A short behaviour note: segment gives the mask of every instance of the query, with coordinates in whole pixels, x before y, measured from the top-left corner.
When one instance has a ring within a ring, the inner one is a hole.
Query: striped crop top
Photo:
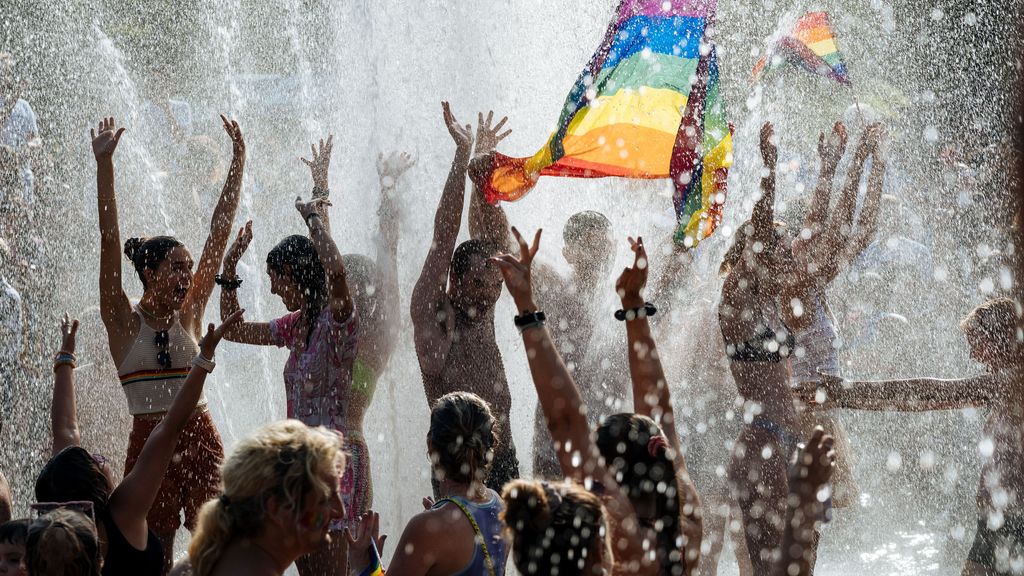
[[[163,332],[155,330],[147,324],[136,307],[140,322],[139,332],[132,347],[118,369],[118,374],[127,399],[129,411],[132,415],[159,414],[168,410],[176,394],[180,390],[191,367],[191,361],[201,351],[193,336],[183,328],[177,315],[166,333],[166,340],[162,339]],[[169,368],[160,362],[160,357],[164,352],[170,357]],[[206,404],[205,393],[198,404],[202,406]]]

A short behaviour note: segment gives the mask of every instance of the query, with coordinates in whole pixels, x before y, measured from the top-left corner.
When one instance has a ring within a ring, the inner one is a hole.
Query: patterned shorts
[[[339,531],[355,523],[372,505],[372,485],[368,447],[361,433],[346,432],[342,431],[344,437],[346,456],[346,466],[341,481],[341,496],[345,509],[344,517],[331,523],[331,531]]]

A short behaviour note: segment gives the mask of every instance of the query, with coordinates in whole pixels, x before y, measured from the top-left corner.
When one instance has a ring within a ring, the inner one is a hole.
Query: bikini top
[[[191,367],[191,361],[200,351],[198,343],[181,325],[179,315],[175,313],[173,322],[167,330],[158,331],[149,326],[136,307],[135,313],[139,316],[140,327],[132,347],[118,368],[118,374],[127,399],[129,411],[132,415],[162,413],[169,409],[177,393],[181,388]],[[199,402],[200,407],[206,404],[205,395]]]

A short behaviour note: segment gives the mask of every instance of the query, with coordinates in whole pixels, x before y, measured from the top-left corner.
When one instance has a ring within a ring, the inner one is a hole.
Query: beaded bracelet
[[[63,352],[59,352],[54,359],[54,370],[64,365],[69,365],[73,370],[76,366],[77,358],[73,353]]]

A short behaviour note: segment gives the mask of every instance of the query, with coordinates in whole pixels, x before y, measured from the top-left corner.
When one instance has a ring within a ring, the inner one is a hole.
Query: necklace
[[[150,319],[154,321],[161,322],[166,322],[170,320],[174,317],[174,311],[169,315],[165,317],[160,317],[146,310],[146,308],[140,303],[137,307],[140,312],[145,316]]]

